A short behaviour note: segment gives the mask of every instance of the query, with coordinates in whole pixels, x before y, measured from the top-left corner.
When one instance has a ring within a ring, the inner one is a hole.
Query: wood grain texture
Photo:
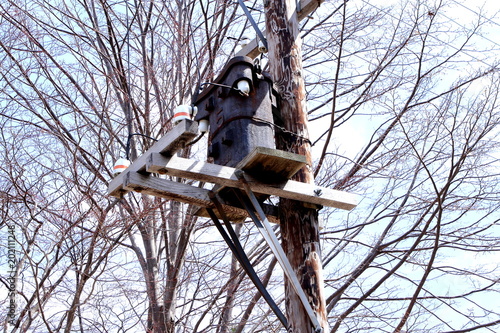
[[[320,5],[325,0],[300,0],[299,7],[297,15],[299,21],[301,21],[313,13]],[[247,56],[253,59],[257,58],[260,54],[258,47],[258,38],[255,38],[250,42],[243,48],[238,52],[237,52],[235,56]],[[263,31],[264,36],[266,35],[266,31]]]
[[[266,181],[286,180],[289,179],[299,171],[307,163],[305,156],[295,154],[281,150],[274,149],[263,147],[255,147],[243,160],[238,163],[237,168],[242,170],[256,178]]]
[[[108,186],[108,194],[116,197],[120,197],[126,192],[122,187],[124,179],[129,172],[146,172],[146,162],[151,153],[158,153],[167,156],[171,156],[174,154],[197,136],[198,130],[198,123],[187,119],[182,121],[174,127],[160,139],[143,154],[136,159],[125,171],[115,177]]]
[[[124,190],[131,191],[186,203],[205,208],[215,208],[209,197],[210,190],[201,188],[187,184],[172,181],[148,175],[141,174],[136,172],[130,172],[125,175],[123,186]],[[221,202],[226,214],[231,221],[238,221],[249,216],[245,209],[227,204],[221,197],[216,198]],[[279,223],[277,215],[277,210],[274,206],[266,205],[265,211],[269,220],[274,223]],[[201,216],[208,216],[205,210],[199,210]]]
[[[253,192],[260,194],[272,195],[317,205],[337,208],[346,210],[350,210],[356,207],[358,201],[357,196],[349,193],[330,189],[314,185],[291,180],[279,181],[272,183],[265,183],[246,173],[245,177]],[[181,158],[176,156],[169,158],[164,157],[160,154],[150,154],[147,164],[147,171],[162,174],[216,184],[229,187],[243,188],[235,173],[238,169],[194,160]]]
[[[280,97],[280,116],[286,131],[278,135],[276,145],[278,149],[306,156],[307,164],[292,179],[311,185],[315,182],[312,170],[311,145],[309,140],[305,85],[303,72],[302,59],[301,39],[299,35],[299,20],[296,10],[296,0],[270,0],[265,2],[265,11],[270,73]],[[307,208],[300,201],[288,199],[280,199],[280,222],[283,247],[294,270],[324,331],[328,332],[329,328],[325,301],[319,235],[318,210]],[[288,281],[285,282],[285,304],[290,326],[287,331],[293,333],[311,332],[312,323],[308,316],[301,302]]]

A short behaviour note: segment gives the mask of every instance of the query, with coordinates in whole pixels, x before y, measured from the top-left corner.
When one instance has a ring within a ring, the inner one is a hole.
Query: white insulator
[[[260,53],[267,53],[268,51],[267,47],[264,44],[261,40],[259,40],[258,45],[258,49]]]
[[[248,81],[246,80],[241,80],[237,82],[237,88],[242,95],[247,96],[249,95],[250,91],[250,85]]]
[[[209,121],[207,119],[203,119],[201,120],[200,120],[198,125],[199,131],[203,133],[208,132],[209,126]]]
[[[252,39],[247,35],[243,35],[240,40],[239,42],[239,46],[242,48],[243,48],[248,45],[251,41]]]
[[[175,125],[179,123],[182,120],[187,119],[191,119],[192,111],[192,107],[187,105],[180,105],[176,107],[173,119],[173,121]]]
[[[123,172],[123,171],[130,166],[130,161],[126,159],[123,158],[119,158],[114,165],[113,170],[113,172],[114,176],[115,176]]]

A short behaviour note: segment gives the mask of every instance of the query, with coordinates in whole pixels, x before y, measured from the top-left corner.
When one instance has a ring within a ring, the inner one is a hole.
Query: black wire
[[[220,203],[213,192],[209,192],[210,199],[211,199],[219,213],[229,234],[224,229],[218,218],[211,208],[207,208],[207,212],[208,212],[215,225],[242,267],[256,287],[285,328],[288,330],[288,323],[286,318],[272,298],[256,273],[251,263],[246,255],[237,235],[231,225]]]
[[[192,141],[185,145],[187,146],[185,147],[190,146],[196,143],[203,137],[206,132],[202,132],[196,139]]]
[[[199,89],[201,90],[201,88],[205,85],[211,85],[220,87],[227,88],[231,90],[234,90],[238,92],[243,93],[241,90],[232,86],[222,84],[211,82],[204,82],[199,85]]]
[[[289,131],[283,127],[276,124],[272,122],[259,118],[251,116],[236,116],[231,118],[227,119],[215,130],[210,133],[211,134],[210,139],[214,138],[218,133],[226,124],[236,120],[245,119],[249,119],[255,122],[266,124],[274,127],[283,133],[290,136],[295,138],[295,140],[298,139],[302,140],[312,146],[315,145],[307,138],[294,132]]]
[[[194,92],[196,93],[192,96],[192,104],[194,104],[197,100],[199,95],[202,91],[203,90],[202,87],[206,85],[211,85],[226,88],[239,92],[241,94],[245,95],[242,91],[237,88],[227,85],[211,82],[205,82],[198,85],[198,89]]]
[[[126,146],[126,159],[129,160],[130,145],[131,139],[132,137],[136,135],[145,137],[149,139],[156,141],[154,142],[158,141],[158,140],[149,136],[139,133],[132,133],[131,135],[130,133],[127,139]]]

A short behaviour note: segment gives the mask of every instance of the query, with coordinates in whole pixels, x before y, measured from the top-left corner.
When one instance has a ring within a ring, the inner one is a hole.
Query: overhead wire
[[[366,0],[361,0],[361,1],[379,11],[387,15],[396,20],[401,20],[392,14],[389,10],[385,10],[382,8],[371,3]],[[488,63],[481,59],[479,59],[465,50],[461,51],[477,61],[489,67],[493,65],[490,63]],[[454,49],[457,51],[460,51],[460,49],[453,45],[440,39],[433,35],[429,36],[436,39],[441,43]],[[453,19],[443,14],[442,15],[460,27],[465,28],[464,26],[457,22]],[[479,34],[476,35],[487,40],[500,47],[500,44],[497,43]],[[465,8],[476,14],[481,17],[486,19],[486,17],[482,16],[471,9],[467,7],[462,5]],[[368,59],[364,58],[357,54],[354,55],[354,56],[368,62]],[[434,92],[424,88],[424,90],[428,92],[437,96],[438,94]],[[490,22],[500,26],[500,24],[488,19]],[[410,25],[410,23],[402,21],[403,24]],[[375,66],[379,66],[376,64],[372,64],[370,61],[370,65]],[[460,4],[455,0],[453,0],[455,3]],[[327,116],[328,114],[323,115]],[[320,116],[318,119],[322,117]]]
[[[451,1],[462,7],[468,10],[478,16],[479,18],[484,19],[488,22],[494,25],[496,25],[500,27],[500,23],[494,21],[488,17],[483,15],[482,14],[477,12],[470,8],[455,0]],[[493,40],[490,39],[481,34],[476,34],[480,37],[486,40],[491,43],[495,44],[496,46],[500,47],[500,44],[499,44]],[[461,26],[456,20],[452,19],[445,15],[443,15],[458,25]]]
[[[490,68],[495,65],[491,63],[486,62],[484,59],[480,59],[467,50],[460,48],[445,41],[432,34],[429,34],[430,37],[437,40],[440,43],[453,49],[458,52],[459,51],[480,63]],[[361,0],[362,2],[380,12],[411,27],[411,23],[404,21],[392,14],[389,9],[385,9],[373,4],[366,0]],[[493,21],[485,16],[480,14],[458,2],[455,0],[451,0],[455,3],[469,10],[474,13],[479,17],[484,19],[493,24],[500,26],[500,24]],[[439,14],[455,24],[459,27],[466,29],[466,27],[458,22],[454,19],[442,13]],[[425,87],[421,88],[426,92],[436,97],[440,97],[440,93],[432,91]],[[500,47],[500,44],[497,43],[489,39],[482,35],[477,33],[476,36],[483,38],[488,41],[495,45]],[[361,58],[360,54],[354,54],[354,56],[368,62],[373,66],[377,66],[379,65],[373,64],[366,58]],[[318,137],[314,142],[314,145],[321,140],[328,131],[326,131]],[[316,118],[318,119],[321,118],[330,114],[331,113],[327,113],[323,115]]]
[[[498,25],[500,28],[500,23],[496,22],[485,16],[477,12],[470,8],[455,0],[451,0],[451,1],[464,8],[470,11],[476,15],[482,18],[495,25]]]
[[[373,4],[366,0],[360,0],[364,3],[380,11],[394,19],[399,20],[399,18],[398,18],[392,14],[389,10],[385,10]],[[434,39],[435,39],[439,42],[456,50],[456,51],[460,51],[461,50],[454,45],[442,40],[435,36],[431,34],[429,36]],[[484,60],[478,58],[472,55],[468,52],[464,50],[462,50],[463,53],[469,56],[479,62],[484,64],[485,65],[490,66],[492,65],[485,62],[484,61]],[[440,14],[446,17],[459,26],[463,28],[466,28],[455,20],[448,17],[443,14]],[[412,25],[408,22],[405,22],[404,20],[400,22],[407,25],[410,26]],[[499,44],[494,43],[497,45]]]

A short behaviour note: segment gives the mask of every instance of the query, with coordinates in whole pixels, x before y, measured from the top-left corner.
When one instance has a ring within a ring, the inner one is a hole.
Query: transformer
[[[259,66],[254,64],[252,59],[248,57],[235,57],[229,61],[214,82],[204,84],[205,88],[198,96],[193,103],[198,110],[195,120],[199,122],[207,119],[209,123],[208,154],[215,164],[234,167],[256,147],[275,148],[275,132],[273,114],[277,114],[277,94],[273,89],[272,81],[268,73],[262,72]]]

